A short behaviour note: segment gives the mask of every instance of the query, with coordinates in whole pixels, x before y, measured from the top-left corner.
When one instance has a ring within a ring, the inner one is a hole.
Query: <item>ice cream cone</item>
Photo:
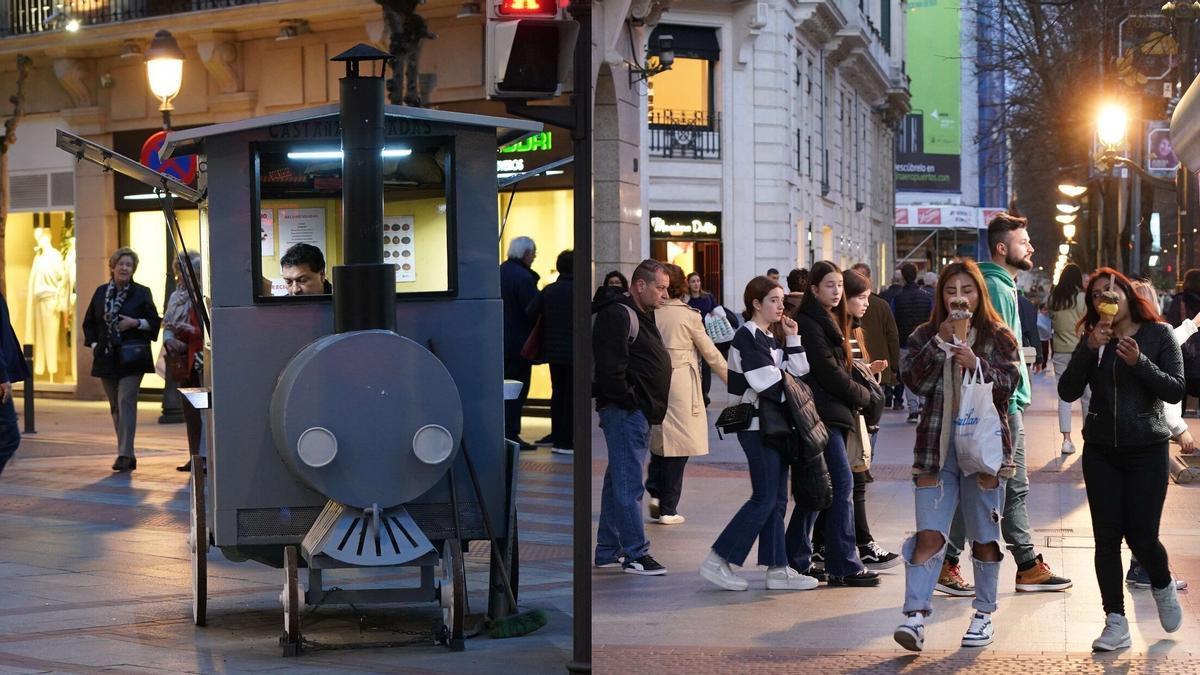
[[[949,317],[952,323],[955,336],[959,341],[964,342],[967,340],[971,320],[973,315],[969,308],[969,303],[966,298],[960,297],[956,297],[950,300],[950,313]]]
[[[1096,304],[1096,308],[1100,318],[1099,325],[1107,328],[1111,327],[1113,320],[1119,309],[1119,297],[1114,291],[1104,291],[1101,295]]]

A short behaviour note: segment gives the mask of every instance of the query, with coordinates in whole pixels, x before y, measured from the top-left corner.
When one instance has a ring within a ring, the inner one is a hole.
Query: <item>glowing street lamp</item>
[[[172,101],[178,94],[181,88],[184,54],[176,41],[169,31],[159,30],[145,53],[149,85],[152,92],[161,102],[159,110],[163,113],[163,129],[170,129],[170,113],[173,109]]]
[[[1061,256],[1068,256],[1070,248],[1068,244],[1064,243],[1058,246],[1058,251]]]
[[[1067,242],[1072,244],[1076,233],[1076,225],[1072,223],[1068,223],[1063,225],[1062,230],[1064,238],[1069,241]]]
[[[1097,135],[1100,142],[1108,152],[1114,152],[1124,144],[1128,122],[1128,115],[1124,108],[1114,103],[1110,103],[1102,106],[1097,119]]]
[[[1075,204],[1060,203],[1056,205],[1056,209],[1063,214],[1075,214],[1081,209],[1081,205]]]
[[[1067,224],[1074,223],[1077,218],[1077,215],[1071,214],[1060,214],[1055,216],[1056,221],[1063,224]]]
[[[1059,184],[1058,187],[1059,192],[1068,197],[1072,198],[1076,198],[1086,193],[1088,188],[1085,186],[1070,184]]]

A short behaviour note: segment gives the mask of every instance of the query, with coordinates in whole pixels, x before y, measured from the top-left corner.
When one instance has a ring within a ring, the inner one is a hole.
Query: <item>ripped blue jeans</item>
[[[1001,517],[1005,492],[1005,479],[1000,477],[996,488],[983,488],[979,482],[979,473],[963,477],[959,470],[953,442],[938,475],[938,485],[928,487],[914,487],[917,532],[928,530],[941,533],[944,543],[937,553],[922,564],[912,564],[917,544],[917,534],[909,538],[903,544],[902,555],[906,565],[906,586],[903,613],[919,612],[932,613],[931,601],[946,553],[946,539],[957,506],[961,503],[967,538],[981,545],[1001,541]],[[980,611],[990,613],[996,610],[997,591],[1001,559],[994,562],[978,560],[972,556],[976,592],[973,606]]]

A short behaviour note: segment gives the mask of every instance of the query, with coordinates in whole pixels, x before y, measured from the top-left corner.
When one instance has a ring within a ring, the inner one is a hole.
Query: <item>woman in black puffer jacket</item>
[[[878,586],[880,577],[863,566],[856,544],[853,499],[853,478],[846,451],[846,435],[854,425],[853,414],[870,403],[871,391],[853,380],[850,349],[845,330],[849,324],[844,299],[842,270],[829,261],[820,261],[813,266],[809,276],[810,285],[796,316],[802,343],[808,356],[811,370],[804,380],[811,387],[818,412],[829,430],[830,439],[824,453],[833,486],[833,504],[825,514],[825,571],[830,585],[853,586]],[[809,574],[812,563],[812,532],[818,513],[798,510],[793,513],[786,532],[787,551],[790,564],[802,573]]]

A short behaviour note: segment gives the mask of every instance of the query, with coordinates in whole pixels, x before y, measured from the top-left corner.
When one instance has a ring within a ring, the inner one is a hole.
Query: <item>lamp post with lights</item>
[[[169,31],[159,29],[145,53],[148,80],[151,91],[161,102],[159,109],[163,114],[163,129],[170,130],[170,112],[174,109],[172,102],[181,89],[182,81],[184,55],[178,44]]]

